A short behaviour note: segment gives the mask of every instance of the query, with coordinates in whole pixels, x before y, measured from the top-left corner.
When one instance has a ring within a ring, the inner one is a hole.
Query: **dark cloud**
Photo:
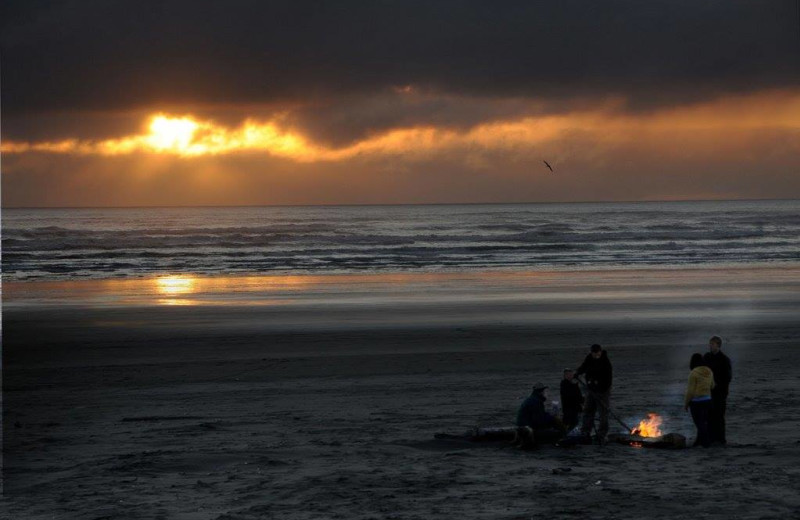
[[[422,92],[390,91],[373,95],[349,96],[321,103],[298,107],[288,113],[283,122],[314,140],[332,146],[342,146],[376,133],[396,128],[403,128],[424,125],[464,130],[484,122],[505,119],[515,119],[529,115],[540,115],[562,111],[565,105],[554,106],[546,103],[537,103],[525,98],[471,97],[440,95]]]
[[[410,84],[446,95],[456,95],[560,99],[625,96],[634,109],[696,100],[726,92],[746,92],[766,88],[797,86],[800,81],[800,30],[795,0],[760,2],[740,0],[580,0],[495,2],[457,1],[213,1],[7,1],[2,2],[2,99],[6,115],[56,111],[133,110],[156,105],[171,106],[314,103],[335,105],[338,98],[373,94]]]

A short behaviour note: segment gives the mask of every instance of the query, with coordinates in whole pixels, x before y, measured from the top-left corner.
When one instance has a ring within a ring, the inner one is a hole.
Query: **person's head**
[[[548,392],[547,391],[548,387],[540,382],[533,384],[532,393],[540,396],[546,400],[548,396]]]
[[[603,350],[600,344],[593,344],[590,349],[591,356],[595,359],[599,359],[602,355]]]
[[[703,358],[702,354],[698,353],[694,353],[691,357],[690,362],[690,369],[692,370],[697,367],[699,366],[703,366],[704,364]]]
[[[570,368],[565,368],[563,374],[563,378],[568,381],[572,380],[574,376],[574,370]]]
[[[709,341],[709,351],[715,354],[721,350],[722,346],[722,339],[717,336],[712,336]]]

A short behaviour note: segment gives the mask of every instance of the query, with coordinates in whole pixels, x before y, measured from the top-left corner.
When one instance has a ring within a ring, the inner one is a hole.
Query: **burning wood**
[[[614,442],[638,448],[682,449],[686,447],[686,438],[682,435],[674,433],[664,434],[661,429],[663,423],[663,419],[660,415],[651,412],[646,415],[645,419],[641,420],[638,426],[631,429],[629,434],[609,434],[608,439],[610,442]]]
[[[629,434],[613,434],[609,435],[609,441],[627,445],[638,448],[652,448],[673,449],[686,447],[686,441],[685,437],[679,434],[672,433],[664,434],[661,428],[663,424],[663,419],[658,413],[646,413],[645,419],[641,420],[637,427],[631,429]]]
[[[686,438],[682,435],[674,433],[670,433],[655,437],[644,437],[636,435],[618,434],[609,434],[608,439],[610,442],[614,442],[638,448],[682,449],[686,447]]]
[[[632,435],[649,438],[662,436],[663,434],[660,428],[663,422],[662,417],[655,413],[648,413],[645,418],[639,423],[638,427],[632,429],[630,433]]]

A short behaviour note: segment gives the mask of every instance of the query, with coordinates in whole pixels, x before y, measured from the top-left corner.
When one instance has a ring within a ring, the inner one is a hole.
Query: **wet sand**
[[[188,519],[311,518],[700,518],[791,518],[800,508],[800,392],[797,385],[800,269],[756,269],[245,278],[6,284],[4,288],[4,505],[10,518],[184,518]],[[712,334],[721,334],[735,367],[728,412],[729,447],[664,451],[612,446],[522,452],[503,445],[483,445],[433,440],[434,432],[461,432],[476,425],[510,425],[519,402],[536,379],[556,387],[563,367],[578,365],[592,341],[604,344],[616,369],[612,403],[618,414],[631,423],[653,410],[666,416],[665,430],[693,437],[693,427],[681,404],[690,353],[703,349]]]

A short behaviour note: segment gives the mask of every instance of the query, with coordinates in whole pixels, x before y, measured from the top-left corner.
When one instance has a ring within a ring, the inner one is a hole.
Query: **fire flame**
[[[643,437],[660,437],[662,434],[660,427],[663,421],[662,417],[655,413],[648,413],[645,419],[641,421],[636,428],[632,429],[631,434]]]

